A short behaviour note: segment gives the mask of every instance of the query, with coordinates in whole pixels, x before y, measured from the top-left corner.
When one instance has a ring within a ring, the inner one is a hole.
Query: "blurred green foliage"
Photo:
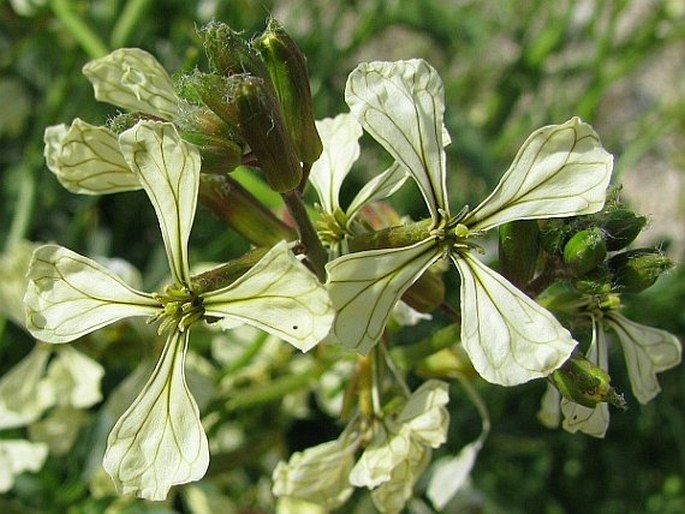
[[[193,69],[204,58],[194,29],[214,18],[248,34],[262,30],[269,13],[279,19],[307,55],[317,118],[332,116],[345,108],[342,94],[347,73],[360,61],[423,57],[436,67],[445,81],[447,104],[446,123],[451,134],[449,179],[454,205],[474,204],[492,187],[527,134],[543,124],[562,122],[576,114],[593,124],[616,159],[619,181],[650,157],[683,174],[682,144],[685,134],[682,57],[685,50],[685,9],[679,0],[649,1],[612,0],[564,1],[329,0],[167,0],[16,0],[0,4],[0,240],[6,245],[17,240],[55,241],[86,254],[116,255],[136,264],[150,283],[160,280],[165,266],[154,215],[144,196],[134,193],[92,198],[73,195],[62,189],[44,165],[42,135],[46,126],[80,118],[98,124],[115,112],[97,101],[80,70],[85,62],[118,47],[137,46],[152,52],[170,72]],[[631,401],[627,413],[614,412],[605,441],[543,428],[535,419],[544,384],[536,383],[511,389],[480,385],[493,420],[493,431],[474,469],[472,494],[445,512],[556,514],[583,512],[610,514],[685,512],[685,373],[681,367],[660,377],[664,393],[646,407]],[[22,476],[12,494],[0,499],[2,512],[103,512],[112,500],[89,498],[86,485],[79,480],[85,452],[77,450],[60,461],[51,460],[39,474]],[[662,279],[630,314],[636,320],[685,336],[685,279],[682,267]],[[193,230],[195,261],[225,258],[244,250],[246,244],[205,214]],[[476,413],[456,387],[450,407],[452,452],[473,439],[480,424]],[[0,375],[29,351],[31,339],[6,323],[0,343]],[[384,163],[380,152],[363,154],[360,173],[344,187],[350,194]],[[395,199],[405,212],[421,215],[419,192],[406,187]],[[615,384],[628,384],[620,365],[611,370]],[[675,234],[656,234],[676,249],[683,247]],[[127,372],[108,374],[109,388]],[[683,209],[672,213],[674,226],[684,218]],[[232,467],[250,457],[232,454]],[[140,512],[134,504],[118,512]],[[159,505],[144,512],[169,512]],[[275,430],[280,420],[268,420]],[[649,90],[655,79],[660,88]]]

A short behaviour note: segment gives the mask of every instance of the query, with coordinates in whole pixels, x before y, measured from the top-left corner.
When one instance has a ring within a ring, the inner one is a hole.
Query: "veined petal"
[[[206,316],[226,317],[230,321],[238,320],[277,336],[303,351],[309,350],[324,338],[329,332],[334,315],[330,301],[324,287],[317,279],[290,251],[286,242],[282,241],[276,245],[255,265],[246,273],[227,287],[203,294],[203,303]]]
[[[171,120],[177,112],[179,100],[170,76],[154,56],[143,50],[135,48],[122,48],[114,51],[106,56],[89,62],[83,67],[82,72],[93,85],[96,99],[132,111],[138,111]]]
[[[113,273],[96,262],[58,245],[43,245],[35,250],[28,272],[28,285],[24,301],[27,313],[26,322],[28,330],[39,340],[52,343],[66,343],[119,320],[134,316],[148,316],[156,313],[161,305],[149,295],[131,288]]]
[[[346,102],[364,128],[413,176],[423,195],[433,219],[439,220],[439,210],[449,211],[446,190],[446,167],[443,136],[444,90],[442,82],[436,70],[423,60],[415,59],[406,61],[361,63],[348,77],[345,94]]]
[[[200,153],[194,146],[182,140],[174,125],[169,123],[142,121],[120,135],[119,140],[122,152],[129,165],[142,184],[152,203],[158,218],[173,278],[178,285],[188,286],[190,274],[188,260],[188,239],[194,219],[197,201],[201,163]]]
[[[634,322],[617,313],[611,312],[606,315],[607,322],[616,333],[622,346],[633,393],[640,403],[645,404],[655,397],[661,391],[656,374],[678,365],[681,361],[682,346],[678,338],[671,333]]]
[[[562,217],[589,214],[599,211],[604,206],[605,194],[613,167],[613,157],[602,146],[597,135],[591,126],[574,117],[562,125],[546,126],[532,133],[519,150],[512,164],[491,194],[464,218],[463,223],[473,230],[487,230],[512,220]]]
[[[342,113],[333,118],[328,118],[316,122],[316,126],[323,144],[323,151],[318,160],[312,165],[309,177],[309,181],[316,190],[324,211],[328,213],[334,213],[339,206],[339,194],[342,183],[360,154],[360,147],[358,141],[364,131],[351,113]]]
[[[347,214],[348,220],[353,219],[362,207],[372,202],[384,199],[390,196],[404,185],[409,175],[406,169],[398,163],[395,163],[386,170],[373,178],[365,184],[353,199],[347,210]]]
[[[420,276],[428,267],[440,258],[442,251],[432,238],[407,247],[366,251],[344,255],[328,263],[326,269],[329,277],[327,287],[336,315],[333,325],[332,333],[338,341],[345,346],[365,354],[374,346],[382,334],[393,307],[403,294]]]
[[[44,134],[44,154],[48,168],[56,175],[60,183],[68,190],[74,193],[96,195],[140,189],[141,185],[137,177],[133,174],[121,153],[117,135],[105,127],[92,125],[76,118],[68,128],[64,124],[48,127]]]
[[[445,407],[449,401],[449,387],[447,383],[439,380],[432,379],[425,382],[413,393],[399,415],[397,421],[409,427],[412,438],[424,445],[436,448],[443,444],[446,440],[449,423],[449,413]]]
[[[411,430],[404,424],[397,433],[388,432],[384,430],[378,432],[369,445],[364,451],[349,475],[349,482],[356,487],[365,487],[372,489],[391,479],[394,469],[410,458],[411,453],[421,448],[419,444],[411,439]]]
[[[164,500],[171,486],[198,480],[204,476],[209,463],[208,441],[200,420],[198,407],[186,384],[184,365],[188,341],[188,331],[181,333],[173,331],[168,338],[159,361],[152,375],[138,397],[116,423],[109,436],[103,465],[122,494],[131,494],[151,500]]]
[[[451,255],[462,279],[460,294],[461,300],[462,326],[461,336],[463,344],[475,368],[483,378],[493,383],[510,386],[548,375],[566,361],[576,344],[567,330],[546,310],[512,285],[503,277],[483,264],[468,253]]]

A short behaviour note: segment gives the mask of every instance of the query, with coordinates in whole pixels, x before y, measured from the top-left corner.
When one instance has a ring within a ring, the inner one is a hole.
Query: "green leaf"
[[[120,135],[119,140],[122,152],[126,160],[148,195],[157,215],[167,253],[170,269],[176,285],[187,287],[190,283],[190,276],[188,258],[188,241],[196,210],[201,164],[200,153],[195,147],[183,141],[173,124],[142,121]]]
[[[198,407],[186,384],[184,365],[188,342],[188,332],[180,333],[173,330],[168,338],[159,361],[152,375],[137,398],[116,423],[109,436],[103,466],[113,479],[120,494],[130,494],[154,501],[164,500],[171,486],[198,480],[204,476],[209,463],[208,441],[200,420]]]
[[[616,332],[622,347],[628,371],[633,393],[638,401],[643,404],[647,403],[661,391],[656,374],[674,367],[681,362],[682,347],[680,342],[676,336],[666,331],[636,323],[615,312],[611,312],[606,315],[606,319],[610,327]]]
[[[461,300],[462,328],[461,340],[475,368],[482,377],[492,383],[509,386],[546,376],[564,363],[576,345],[570,334],[550,313],[512,285],[503,277],[490,269],[468,253],[451,255],[463,281],[460,290]]]
[[[107,128],[91,125],[77,118],[68,128],[64,124],[48,127],[44,134],[44,154],[48,168],[56,175],[60,183],[71,192],[79,194],[99,195],[140,189],[141,185],[137,177],[133,174],[121,153],[117,136]]]
[[[37,339],[51,343],[67,343],[105,326],[125,318],[135,316],[148,316],[156,314],[161,306],[150,294],[138,291],[130,287],[111,271],[92,260],[57,245],[44,245],[35,250],[28,274],[29,282],[24,300],[27,311],[26,323],[29,331]]]
[[[170,120],[177,114],[179,100],[170,76],[154,56],[138,48],[121,48],[103,57],[89,62],[83,67],[82,72],[93,85],[96,99],[133,112],[140,112]]]
[[[613,157],[602,148],[597,135],[589,125],[575,117],[561,125],[550,125],[537,130],[530,135],[519,150],[512,164],[491,194],[465,217],[462,223],[474,230],[487,230],[513,220],[565,217],[599,212],[604,204],[606,191],[613,167]]]
[[[440,218],[439,211],[449,212],[445,182],[446,178],[445,145],[443,124],[444,102],[444,91],[442,82],[436,70],[423,60],[414,59],[405,61],[361,63],[348,77],[345,94],[346,102],[363,127],[368,132],[413,176],[421,191],[434,221]]]
[[[283,339],[302,351],[308,351],[325,337],[330,329],[334,313],[326,290],[318,280],[290,251],[286,242],[282,241],[275,246],[247,272],[229,286],[203,294],[203,302],[206,316],[224,318],[222,322],[229,328],[235,326],[236,321],[248,324]]]
[[[412,245],[400,248],[388,248],[366,251],[345,255],[328,263],[326,269],[329,277],[327,286],[336,315],[333,325],[332,334],[337,341],[349,348],[364,354],[368,353],[381,336],[393,308],[402,295],[421,275],[427,268],[441,257],[442,251],[435,243],[433,237]]]

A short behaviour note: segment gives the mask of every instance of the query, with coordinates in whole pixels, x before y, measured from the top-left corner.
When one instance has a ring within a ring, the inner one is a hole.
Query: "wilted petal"
[[[10,490],[13,486],[17,476],[26,471],[38,472],[41,469],[48,455],[48,448],[46,444],[42,443],[34,443],[23,440],[0,440],[0,493],[4,493]]]
[[[396,433],[391,433],[384,430],[377,433],[373,440],[365,450],[353,468],[349,476],[350,483],[357,487],[365,487],[372,489],[391,479],[394,470],[409,458],[413,452],[422,450],[421,446],[411,440],[411,430],[405,425]]]
[[[345,94],[346,102],[363,127],[414,177],[423,195],[433,219],[437,221],[439,217],[438,209],[449,212],[445,183],[446,173],[443,120],[444,108],[444,91],[442,82],[436,70],[423,60],[415,59],[406,61],[361,63],[348,77]]]
[[[55,359],[51,363],[48,370],[48,377],[55,389],[57,403],[61,405],[69,405],[77,409],[87,408],[99,402],[102,398],[100,387],[101,380],[104,375],[104,368],[98,363],[84,354],[68,346],[60,348]]]
[[[47,166],[57,177],[59,181],[65,188],[74,193],[96,195],[141,189],[140,183],[127,164],[120,150],[117,135],[105,127],[91,125],[77,118],[68,128],[64,124],[48,127],[44,134],[44,154]]]
[[[192,145],[182,140],[174,125],[167,123],[147,122],[143,121],[121,134],[119,140],[122,151],[126,160],[148,195],[154,207],[160,226],[172,274],[176,284],[185,286],[189,285],[188,240],[196,210],[201,163],[199,151]]]
[[[275,246],[255,265],[246,273],[227,287],[203,294],[203,299],[206,316],[224,318],[230,323],[238,320],[277,336],[303,351],[309,350],[325,337],[329,332],[333,318],[333,312],[327,292],[318,280],[289,250],[286,242],[282,241]]]
[[[366,205],[372,202],[384,199],[390,196],[402,187],[409,176],[405,168],[397,163],[393,163],[389,168],[366,183],[354,198],[348,208],[347,215],[349,219],[354,218],[359,211]]]
[[[407,247],[366,251],[344,255],[328,263],[326,269],[329,277],[327,285],[336,315],[333,325],[332,333],[339,342],[349,348],[365,354],[369,352],[381,336],[393,307],[403,294],[421,275],[428,267],[440,258],[442,251],[431,238]]]
[[[593,213],[602,209],[613,165],[613,157],[603,149],[597,135],[589,125],[575,117],[563,124],[547,126],[539,129],[529,136],[518,152],[512,164],[491,194],[465,217],[462,223],[474,230],[486,230],[513,220],[564,217]]]
[[[141,112],[171,120],[177,112],[179,101],[172,81],[169,75],[157,60],[149,53],[137,48],[122,48],[114,51],[106,56],[89,62],[83,67],[82,72],[93,85],[96,99],[128,110]]]
[[[148,316],[156,313],[161,305],[148,294],[132,289],[113,273],[96,262],[57,245],[43,245],[34,252],[28,275],[29,282],[24,300],[27,309],[26,326],[33,336],[42,341],[53,343],[66,343],[119,320],[134,316]]]
[[[24,426],[38,419],[55,401],[54,389],[43,379],[47,363],[52,351],[44,346],[39,344],[34,347],[29,354],[20,361],[0,378],[0,430]]]
[[[349,113],[343,113],[333,118],[328,118],[316,122],[316,126],[323,144],[323,152],[317,161],[312,165],[309,177],[310,182],[316,190],[324,212],[333,213],[339,206],[339,194],[342,183],[360,154],[360,147],[358,141],[363,132],[361,127],[354,117]]]
[[[606,316],[608,324],[616,332],[622,347],[628,371],[633,393],[640,403],[645,404],[655,397],[661,391],[656,374],[678,365],[681,361],[682,346],[678,338],[671,333],[634,322],[617,313],[611,313]]]
[[[546,310],[512,285],[503,277],[467,253],[451,256],[462,278],[461,295],[462,328],[461,335],[462,342],[475,368],[483,378],[493,383],[510,386],[548,375],[566,361],[576,344],[567,330]]]
[[[143,390],[133,403],[117,422],[109,436],[103,466],[113,479],[121,494],[130,494],[151,500],[164,500],[171,486],[198,480],[204,476],[209,463],[208,442],[200,420],[198,408],[186,384],[184,369],[185,354],[187,350],[188,331],[183,333],[171,332],[157,366]]]
[[[436,448],[443,444],[446,440],[449,423],[449,414],[445,406],[449,401],[449,387],[447,383],[439,380],[432,379],[423,383],[411,396],[399,415],[397,421],[408,426],[411,431],[411,436],[422,444]]]

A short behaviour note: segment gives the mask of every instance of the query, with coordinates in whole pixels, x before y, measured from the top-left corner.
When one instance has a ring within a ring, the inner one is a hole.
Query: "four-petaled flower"
[[[360,64],[349,76],[346,88],[346,102],[365,130],[373,136],[416,181],[427,204],[432,220],[431,230],[424,239],[408,246],[363,251],[342,256],[328,264],[328,288],[336,313],[331,338],[366,354],[380,338],[392,307],[413,282],[430,266],[445,255],[451,259],[461,276],[461,339],[477,371],[488,381],[504,385],[513,385],[547,375],[563,363],[577,344],[566,329],[550,313],[472,255],[474,237],[500,225],[514,220],[564,217],[597,212],[602,208],[612,168],[612,157],[601,147],[598,137],[591,127],[575,117],[564,124],[544,127],[530,135],[493,192],[473,210],[464,210],[456,216],[451,215],[446,192],[445,135],[443,126],[444,94],[442,83],[436,71],[422,59],[396,62],[376,62]]]
[[[104,468],[110,473],[121,492],[155,500],[165,499],[170,486],[200,479],[207,469],[209,457],[207,439],[200,421],[198,407],[186,384],[184,365],[190,327],[201,320],[216,321],[227,328],[239,322],[254,326],[282,338],[303,351],[310,349],[328,333],[333,318],[330,301],[323,287],[289,250],[285,242],[278,243],[248,271],[232,283],[214,290],[195,292],[189,269],[188,241],[196,210],[201,164],[198,149],[182,140],[175,127],[169,123],[141,121],[118,137],[118,148],[132,174],[145,191],[154,206],[161,229],[173,283],[160,293],[147,293],[136,290],[102,265],[65,248],[51,244],[36,248],[28,274],[29,282],[25,298],[28,328],[37,339],[52,343],[67,343],[109,324],[131,316],[145,316],[160,323],[158,331],[166,336],[166,342],[157,366],[142,391],[112,429],[104,459]]]

